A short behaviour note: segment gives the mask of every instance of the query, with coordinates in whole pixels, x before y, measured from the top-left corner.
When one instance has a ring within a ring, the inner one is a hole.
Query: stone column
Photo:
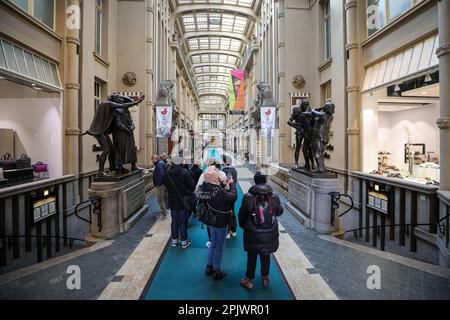
[[[290,129],[284,124],[288,122],[289,115],[289,111],[286,106],[286,80],[285,65],[286,61],[285,46],[285,0],[278,0],[278,14],[276,18],[278,26],[278,37],[277,46],[278,68],[277,72],[278,88],[279,97],[278,95],[279,129],[279,163],[286,164],[292,161],[287,158],[290,154],[286,152],[289,145],[290,133],[289,135]]]
[[[436,52],[439,58],[440,82],[440,118],[437,122],[438,126],[440,129],[440,181],[442,190],[450,190],[450,1],[438,1],[438,17],[439,37],[440,45]]]
[[[154,83],[154,58],[153,54],[154,46],[153,48],[154,38],[154,0],[147,0],[146,7],[146,58],[146,82],[145,127],[145,138],[144,151],[145,153],[144,158],[146,164],[150,163],[150,158],[154,153],[154,141],[155,131],[153,123],[155,115],[154,106],[154,102],[156,98],[153,91]]]
[[[347,38],[346,49],[349,58],[347,62],[347,73],[348,83],[346,87],[348,103],[348,128],[346,128],[346,132],[348,144],[348,159],[347,166],[348,172],[361,170],[360,122],[361,108],[361,100],[359,82],[359,58],[360,52],[358,42],[358,4],[357,0],[347,0],[345,6],[347,24],[346,25]],[[346,192],[355,199],[358,198],[354,191],[360,189],[353,183],[358,183],[350,178]]]
[[[65,129],[64,150],[64,174],[79,174],[79,136],[80,132],[79,123],[79,92],[80,88],[79,77],[79,61],[78,46],[80,45],[79,30],[66,28],[66,35],[65,39],[66,45],[65,76],[64,111],[64,115],[65,121],[64,125]],[[80,6],[80,0],[67,0],[67,7],[73,5]]]

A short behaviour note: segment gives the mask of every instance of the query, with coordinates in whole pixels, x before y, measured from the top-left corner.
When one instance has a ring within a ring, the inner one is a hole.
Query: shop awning
[[[58,69],[55,63],[52,62],[12,43],[3,39],[0,39],[0,74],[5,77],[34,86],[51,90],[62,91]]]
[[[366,72],[363,87],[363,92],[374,90],[401,82],[410,78],[427,72],[428,71],[433,71],[438,68],[439,62],[436,51],[439,45],[439,40],[438,35],[434,35],[401,52],[386,59],[368,68]]]

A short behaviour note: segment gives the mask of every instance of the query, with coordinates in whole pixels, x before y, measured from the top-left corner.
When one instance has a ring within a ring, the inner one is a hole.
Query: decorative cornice
[[[348,128],[346,130],[346,134],[350,136],[353,135],[357,136],[360,135],[360,129]]]
[[[348,0],[345,5],[345,10],[347,11],[352,8],[357,8],[357,0]]]
[[[447,54],[450,54],[450,43],[447,43],[439,47],[436,51],[436,53],[438,57],[439,58]]]
[[[78,128],[66,128],[65,130],[65,134],[68,136],[79,136],[81,132],[82,131]]]
[[[331,58],[329,58],[323,62],[317,67],[319,71],[322,71],[330,66],[331,66],[333,59]]]
[[[72,90],[80,90],[80,85],[79,83],[69,82],[67,83],[66,83],[65,87],[67,88],[65,89]]]
[[[80,45],[81,43],[80,39],[78,37],[70,36],[66,36],[66,43],[72,43],[70,44]]]
[[[277,48],[284,48],[285,46],[285,42],[281,42],[277,44]]]
[[[348,43],[345,47],[346,50],[348,51],[354,49],[358,49],[359,47],[358,43]]]
[[[358,86],[348,86],[346,89],[347,93],[355,92],[359,92],[360,91],[360,87]]]
[[[95,60],[106,68],[108,68],[111,64],[106,58],[99,54],[95,52],[93,54],[95,58]]]
[[[443,130],[450,129],[450,117],[445,117],[437,120],[437,126],[441,129]]]

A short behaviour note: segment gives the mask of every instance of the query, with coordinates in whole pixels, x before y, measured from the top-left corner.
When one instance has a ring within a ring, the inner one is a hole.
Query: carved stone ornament
[[[130,86],[134,86],[137,82],[137,78],[136,73],[132,72],[128,72],[124,74],[123,79],[122,79],[125,85]]]
[[[301,75],[296,75],[293,79],[292,83],[294,87],[294,88],[298,89],[302,89],[305,85],[306,82],[305,81],[304,77]]]

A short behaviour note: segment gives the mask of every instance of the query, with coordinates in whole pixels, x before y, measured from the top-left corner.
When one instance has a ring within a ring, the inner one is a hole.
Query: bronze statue
[[[112,94],[105,102],[100,103],[97,109],[92,123],[89,130],[82,135],[88,134],[96,138],[103,150],[99,162],[99,167],[98,176],[105,176],[105,163],[108,158],[110,165],[110,171],[117,171],[117,158],[119,158],[119,167],[122,166],[124,160],[134,160],[135,152],[134,155],[124,155],[120,152],[125,152],[129,151],[122,145],[118,146],[115,138],[112,142],[109,134],[113,134],[114,138],[118,137],[117,135],[119,127],[123,129],[120,124],[128,125],[127,130],[132,134],[130,123],[125,119],[129,115],[123,116],[129,111],[128,109],[139,104],[145,99],[144,94],[139,100],[135,101],[127,97],[116,94]],[[129,137],[126,143],[133,143],[134,148],[134,138]],[[130,162],[135,170],[135,162]]]
[[[303,169],[316,173],[326,173],[325,160],[326,148],[330,142],[331,128],[335,111],[335,105],[329,101],[322,107],[311,110],[307,100],[303,100],[299,106],[294,107],[292,115],[287,124],[296,129],[295,169],[299,168],[299,162],[300,150],[303,150],[303,154],[305,159],[305,165]]]
[[[332,102],[328,102],[322,107],[306,113],[314,117],[314,126],[312,132],[311,141],[311,145],[314,158],[317,168],[312,172],[321,173],[325,173],[326,171],[324,156],[326,148],[329,143],[331,134],[331,126],[334,118],[333,116],[335,112],[335,106]]]
[[[313,120],[309,115],[304,113],[310,111],[309,103],[307,99],[303,99],[299,106],[294,107],[292,115],[287,124],[295,129],[296,129],[296,140],[295,163],[295,168],[299,168],[299,160],[300,152],[302,149],[305,161],[305,165],[303,168],[307,170],[310,170],[314,168],[314,161],[312,155],[310,139],[312,130]]]

